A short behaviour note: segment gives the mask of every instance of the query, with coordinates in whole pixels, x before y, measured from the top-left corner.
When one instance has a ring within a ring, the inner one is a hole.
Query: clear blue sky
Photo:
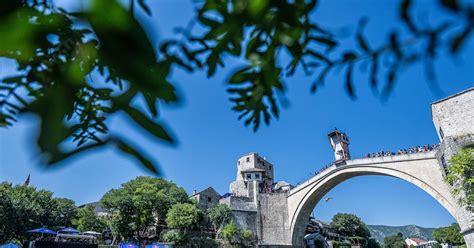
[[[385,149],[394,150],[415,145],[439,142],[431,120],[430,103],[474,85],[473,59],[474,45],[470,42],[460,57],[454,58],[442,54],[436,65],[438,79],[442,92],[438,94],[430,90],[421,66],[417,66],[404,71],[399,78],[396,87],[388,101],[382,102],[368,87],[367,79],[357,74],[355,82],[358,101],[351,101],[345,92],[341,75],[331,74],[327,79],[325,87],[312,96],[309,92],[310,83],[315,79],[299,74],[289,80],[287,96],[291,104],[283,110],[280,119],[254,133],[237,120],[237,114],[232,112],[224,81],[230,71],[229,66],[215,77],[207,80],[203,73],[188,74],[180,71],[175,71],[173,78],[184,98],[183,105],[162,108],[162,115],[180,141],[178,146],[172,147],[159,143],[120,116],[113,118],[110,122],[112,132],[121,132],[145,149],[160,164],[166,178],[185,188],[189,192],[212,186],[222,194],[228,191],[228,186],[235,176],[237,158],[244,153],[257,151],[274,164],[276,179],[296,183],[334,159],[326,135],[328,131],[336,127],[347,132],[351,139],[350,147],[353,157],[361,157],[364,153]],[[0,181],[22,183],[30,171],[32,185],[53,191],[56,196],[70,198],[80,204],[99,200],[106,191],[140,175],[147,175],[133,161],[111,149],[105,149],[71,160],[52,170],[46,170],[38,164],[36,147],[32,146],[39,122],[33,116],[23,116],[15,126],[7,129],[0,129]],[[328,194],[334,199],[328,203],[321,203],[316,207],[315,216],[326,221],[339,212],[348,212],[356,214],[369,224],[405,225],[414,224],[429,227],[447,225],[455,221],[438,203],[427,194],[413,185],[398,179],[378,176],[368,176],[352,179],[340,185]],[[385,31],[396,24],[396,1],[365,0],[361,1],[339,0],[326,0],[321,2],[314,18],[337,32],[351,31],[361,16],[370,16],[367,33],[372,41],[380,42],[384,39]],[[152,2],[153,18],[148,18],[139,13],[140,21],[146,26],[151,38],[155,41],[161,37],[171,35],[173,27],[186,24],[193,14],[193,2],[185,0],[158,0]],[[0,65],[0,77],[11,74],[14,68],[8,61],[1,60]],[[429,20],[436,17],[436,13],[425,11],[419,18]],[[64,2],[65,6],[72,8],[79,1],[72,0]],[[419,1],[426,6],[434,1]]]

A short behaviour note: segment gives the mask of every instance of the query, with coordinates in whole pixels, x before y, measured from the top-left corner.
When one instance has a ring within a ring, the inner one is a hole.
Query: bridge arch
[[[394,177],[404,180],[413,184],[425,191],[437,201],[458,221],[462,228],[468,224],[463,223],[456,200],[452,197],[449,187],[443,180],[443,174],[434,153],[428,153],[424,154],[414,154],[398,156],[367,159],[362,159],[347,161],[347,165],[337,166],[332,166],[304,183],[291,190],[288,196],[289,232],[290,230],[291,243],[294,247],[302,245],[304,232],[309,217],[316,204],[332,189],[343,182],[354,177],[370,175],[377,175]]]

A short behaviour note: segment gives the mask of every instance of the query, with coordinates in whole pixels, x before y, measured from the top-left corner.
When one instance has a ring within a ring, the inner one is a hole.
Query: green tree
[[[173,242],[178,246],[187,244],[188,238],[188,237],[186,233],[178,230],[170,230],[163,232],[162,237],[162,239],[166,242]]]
[[[95,214],[94,207],[90,205],[86,205],[85,207],[79,208],[77,209],[75,217],[72,222],[75,227],[79,230],[83,232],[86,231],[91,231],[102,232],[106,227],[105,219],[100,217],[99,217],[96,212]]]
[[[237,225],[232,219],[227,225],[225,225],[223,229],[221,234],[223,238],[231,244],[235,244],[239,243],[240,228]]]
[[[454,222],[451,226],[439,228],[435,229],[432,234],[434,239],[438,242],[441,243],[446,243],[454,245],[459,245],[464,244],[464,240],[463,235],[459,232],[461,231],[459,225],[455,223]]]
[[[367,247],[370,248],[378,248],[382,247],[380,245],[375,239],[371,238],[368,240]]]
[[[407,246],[403,237],[403,235],[402,233],[398,233],[398,234],[390,236],[384,238],[384,241],[383,248],[402,248],[407,247]]]
[[[219,238],[219,235],[223,227],[227,224],[228,224],[232,217],[231,216],[231,211],[229,207],[227,205],[223,204],[218,204],[208,209],[208,211],[207,215],[213,227],[216,232],[216,238]]]
[[[166,215],[166,223],[169,228],[177,228],[181,230],[191,229],[196,226],[202,220],[203,214],[201,210],[196,207],[196,205],[188,203],[178,203],[173,205]]]
[[[56,206],[53,212],[53,214],[56,218],[56,220],[54,221],[57,226],[62,226],[66,227],[71,225],[72,221],[75,216],[77,207],[75,206],[75,202],[69,199],[65,198],[56,198],[55,201]]]
[[[4,182],[0,184],[0,240],[5,241],[9,241],[15,239],[23,242],[28,238],[27,231],[33,229],[41,227],[48,227],[50,228],[71,223],[72,214],[75,209],[73,201],[61,198],[54,198],[52,192],[44,190],[39,190],[34,187],[19,185],[14,185]]]
[[[342,234],[349,236],[361,237],[362,238],[367,239],[371,236],[368,228],[364,222],[358,217],[356,215],[344,213],[339,213],[333,216],[332,220],[330,224],[331,228]]]
[[[311,76],[313,82],[309,87],[312,92],[322,85],[327,74],[342,71],[346,90],[350,97],[356,98],[353,75],[356,68],[369,66],[369,70],[363,70],[370,85],[374,90],[382,92],[381,97],[385,99],[392,90],[401,71],[410,66],[421,64],[426,67],[428,81],[432,82],[435,76],[433,66],[438,54],[446,51],[453,56],[461,53],[463,46],[472,37],[474,9],[469,1],[439,1],[435,8],[446,14],[437,16],[438,23],[433,25],[411,18],[427,11],[428,5],[414,6],[411,0],[400,0],[398,6],[399,28],[387,30],[387,41],[378,45],[370,44],[363,31],[368,21],[363,18],[353,34],[355,48],[347,49],[340,46],[342,40],[314,16],[319,1],[255,0],[204,0],[196,8],[196,18],[190,21],[200,29],[180,28],[181,38],[160,40],[157,51],[135,17],[135,5],[151,16],[152,11],[143,0],[130,0],[129,8],[117,1],[94,0],[79,12],[71,13],[55,6],[54,1],[10,0],[0,6],[0,29],[2,36],[0,56],[16,62],[17,72],[12,75],[2,75],[0,86],[0,126],[9,126],[15,122],[19,113],[31,113],[41,118],[37,142],[43,163],[55,164],[77,154],[106,145],[113,145],[125,154],[130,155],[151,171],[158,173],[155,163],[135,145],[125,138],[126,133],[109,133],[107,119],[121,112],[158,140],[174,144],[174,139],[158,116],[158,103],[175,103],[180,101],[170,74],[174,68],[188,71],[205,70],[210,78],[230,60],[241,60],[242,67],[234,68],[227,83],[234,110],[245,123],[257,130],[262,123],[269,124],[272,118],[280,117],[278,95],[284,94],[287,88],[287,79],[299,70]],[[133,104],[138,97],[145,101],[146,108],[138,108]],[[61,149],[70,141],[76,146],[69,150]]]
[[[470,206],[474,206],[474,147],[466,147],[456,154],[449,160],[450,164],[448,172],[446,178],[445,178],[447,182],[454,186],[453,194],[458,195],[462,192],[464,195],[460,198],[463,205]]]
[[[112,226],[116,233],[126,238],[141,237],[149,228],[153,227],[161,230],[162,226],[166,224],[165,221],[166,215],[171,206],[178,203],[184,203],[188,201],[188,196],[184,189],[171,182],[167,181],[163,179],[140,176],[133,180],[122,184],[120,188],[111,190],[102,197],[100,204],[106,209],[109,214],[109,226]]]
[[[234,220],[231,220],[228,224],[223,227],[222,230],[221,234],[222,238],[230,244],[235,245],[252,246],[255,238],[253,234],[250,230],[244,230],[237,226],[237,225]]]

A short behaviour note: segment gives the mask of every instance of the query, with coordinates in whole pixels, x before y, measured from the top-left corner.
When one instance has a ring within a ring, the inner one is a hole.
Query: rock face
[[[433,240],[432,233],[435,228],[428,228],[420,227],[415,225],[401,226],[396,226],[374,225],[367,225],[373,238],[377,240],[379,243],[383,243],[385,237],[394,235],[398,233],[402,233],[404,237],[417,238],[424,240]]]

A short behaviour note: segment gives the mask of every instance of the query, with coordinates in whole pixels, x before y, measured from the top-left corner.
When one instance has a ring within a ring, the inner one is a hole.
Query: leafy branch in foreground
[[[0,84],[0,125],[5,127],[13,124],[19,112],[29,112],[41,117],[40,134],[37,141],[44,163],[53,164],[78,153],[112,143],[125,153],[133,156],[152,172],[158,172],[155,166],[140,150],[121,138],[111,135],[108,131],[107,117],[118,112],[125,113],[134,122],[157,138],[168,143],[174,143],[174,139],[159,121],[154,120],[158,115],[157,102],[176,102],[178,99],[173,86],[166,78],[173,64],[171,58],[157,59],[155,52],[144,31],[130,13],[119,4],[113,1],[93,1],[90,9],[84,13],[70,13],[53,7],[48,2],[26,1],[11,1],[11,8],[2,9],[0,13],[0,29],[3,37],[9,37],[0,44],[0,56],[15,60],[18,64],[19,75],[3,78]],[[148,108],[146,113],[132,105],[132,101],[139,96],[144,98]],[[91,27],[77,27],[72,24],[86,21]],[[110,18],[103,18],[106,11]],[[71,141],[77,145],[70,145]]]
[[[160,40],[157,51],[134,16],[134,10],[137,6],[150,16],[153,12],[144,0],[130,0],[129,8],[115,1],[92,0],[87,9],[72,13],[56,7],[53,1],[12,0],[0,5],[0,58],[12,59],[18,64],[15,75],[2,76],[0,83],[0,127],[12,126],[19,113],[31,113],[41,118],[37,143],[41,153],[42,162],[51,165],[83,152],[108,145],[115,145],[122,152],[133,157],[151,172],[158,173],[157,165],[137,147],[122,137],[123,131],[116,134],[110,134],[108,120],[111,115],[123,114],[157,140],[173,145],[176,141],[160,119],[158,104],[178,103],[180,99],[170,78],[173,67],[188,71],[205,70],[210,78],[229,60],[236,59],[240,64],[228,78],[230,100],[245,125],[251,125],[256,132],[262,122],[268,125],[272,119],[280,116],[279,96],[284,94],[287,87],[286,80],[300,70],[315,79],[310,88],[313,93],[323,84],[329,73],[343,70],[345,89],[352,98],[356,97],[354,69],[368,67],[368,82],[375,91],[383,84],[382,99],[387,98],[403,69],[418,63],[425,64],[428,81],[435,82],[433,62],[444,49],[453,56],[460,54],[463,46],[472,36],[474,28],[474,6],[470,3],[461,3],[455,0],[439,0],[437,7],[447,13],[433,25],[415,23],[416,9],[411,0],[401,0],[399,7],[401,30],[389,31],[386,43],[376,46],[369,42],[363,31],[367,23],[365,19],[361,21],[354,36],[357,49],[348,50],[340,48],[340,39],[321,23],[316,22],[313,17],[317,4],[317,0],[203,0],[197,3],[197,14],[188,27],[176,29],[183,35],[180,39]],[[144,103],[137,106],[137,100]],[[384,84],[379,82],[382,76]]]
[[[383,77],[384,84],[381,97],[386,99],[394,86],[397,78],[403,69],[418,63],[423,63],[426,69],[426,76],[435,88],[435,78],[434,61],[442,50],[447,49],[453,56],[459,54],[463,45],[472,35],[474,28],[474,5],[466,3],[462,4],[457,1],[439,1],[438,8],[449,11],[449,16],[433,26],[417,24],[413,19],[414,1],[408,0],[400,1],[399,14],[403,29],[407,34],[403,35],[401,31],[392,31],[387,35],[388,41],[378,47],[371,45],[363,32],[368,19],[362,19],[354,36],[357,49],[339,51],[339,39],[310,16],[317,6],[316,1],[287,1],[283,0],[269,1],[254,1],[238,0],[232,1],[206,0],[198,12],[197,21],[206,28],[204,34],[190,35],[189,41],[199,48],[199,55],[204,54],[203,63],[207,70],[208,76],[212,76],[219,66],[224,67],[224,56],[231,56],[243,60],[244,66],[235,70],[228,79],[230,99],[234,104],[233,110],[239,113],[239,119],[244,118],[245,125],[252,125],[255,132],[262,121],[268,125],[272,116],[279,118],[279,107],[275,92],[285,93],[285,78],[292,76],[299,67],[308,75],[316,75],[310,91],[314,92],[320,87],[331,72],[343,70],[345,88],[351,98],[356,98],[353,74],[357,65],[371,68],[362,72],[368,74],[370,86],[376,90],[381,84],[379,78]],[[284,55],[289,58],[283,60]]]

